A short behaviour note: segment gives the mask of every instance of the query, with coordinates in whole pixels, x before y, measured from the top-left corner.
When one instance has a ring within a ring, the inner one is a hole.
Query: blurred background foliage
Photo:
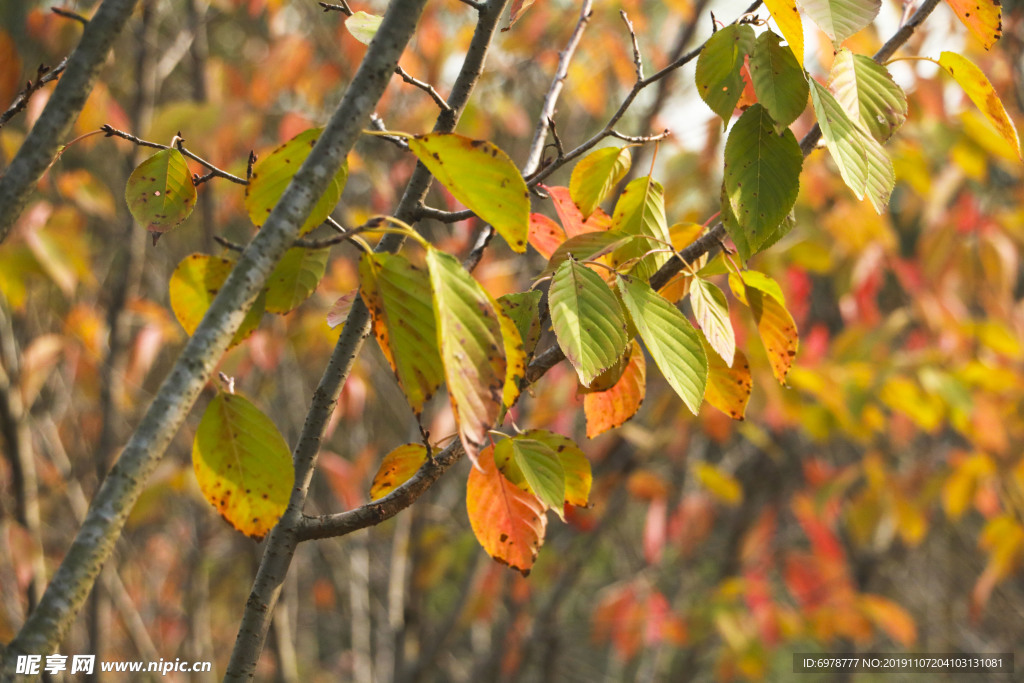
[[[565,363],[548,373],[521,401],[514,418],[525,428],[545,428],[578,437],[595,466],[593,506],[550,528],[536,567],[527,580],[489,560],[472,537],[465,514],[465,461],[398,518],[350,537],[302,546],[288,579],[259,679],[389,681],[785,680],[791,676],[793,651],[1013,652],[1024,626],[1020,563],[1024,552],[1024,184],[1019,160],[950,81],[928,65],[909,61],[893,68],[911,103],[907,124],[889,145],[898,180],[889,211],[880,217],[849,193],[827,155],[816,151],[804,163],[795,230],[754,264],[781,282],[803,341],[787,387],[779,387],[745,317],[733,321],[756,378],[746,421],[735,422],[707,405],[694,419],[654,372],[640,413],[621,429],[588,441],[573,372]],[[252,233],[239,187],[215,180],[200,187],[199,211],[155,247],[129,219],[122,188],[141,152],[127,141],[94,135],[68,147],[39,185],[39,192],[0,251],[4,363],[17,366],[17,390],[26,409],[41,505],[41,551],[15,515],[11,457],[0,460],[0,640],[9,641],[24,617],[38,560],[53,571],[91,494],[186,338],[168,307],[167,282],[174,265],[191,252],[223,253],[214,235],[245,243]],[[243,177],[250,149],[260,154],[327,118],[366,50],[333,14],[309,0],[143,0],[75,126],[79,136],[107,124],[166,145],[179,130],[190,150]],[[173,445],[134,513],[96,598],[60,651],[111,658],[209,659],[222,672],[262,548],[220,522],[198,492],[190,462],[191,440],[207,395]],[[618,10],[627,10],[650,69],[711,34],[709,11],[730,22],[744,5],[691,0],[599,2],[572,67],[554,121],[567,148],[599,131],[634,81],[632,50]],[[266,315],[257,331],[219,365],[294,443],[318,377],[339,333],[325,324],[330,304],[357,286],[354,248],[338,246],[316,295],[289,316]],[[521,163],[528,149],[541,101],[579,10],[575,2],[542,0],[498,38],[458,133],[493,141]],[[722,125],[696,98],[691,66],[640,97],[618,129],[635,135],[672,129],[672,138],[636,153],[633,173],[653,173],[665,185],[669,222],[706,222],[719,208]],[[311,499],[320,513],[358,506],[383,454],[419,433],[383,356],[371,343],[354,368],[333,418]],[[6,107],[40,64],[55,65],[74,47],[82,27],[41,1],[0,5],[0,106]],[[942,6],[899,54],[929,54],[958,46],[987,73],[1021,129],[1024,8],[1005,3],[1002,40],[986,53]],[[334,216],[346,226],[392,210],[415,163],[411,155],[369,138],[350,155],[350,179]],[[473,32],[475,15],[465,4],[450,0],[429,4],[402,67],[446,94]],[[545,263],[535,252],[515,259],[503,244],[491,247],[474,274],[493,295],[526,288]],[[418,134],[432,127],[437,107],[423,92],[395,80],[377,110],[387,128]],[[450,226],[425,221],[420,227],[432,242],[455,254],[467,253],[480,226],[472,219]],[[0,169],[8,162],[43,105],[51,85],[0,132]],[[882,43],[904,8],[887,0],[877,29],[859,33],[846,45],[868,55]],[[832,45],[806,21],[808,71],[823,79],[832,61]],[[436,437],[455,430],[444,398],[432,401],[423,417]],[[459,209],[448,193],[434,188],[431,206]],[[60,6],[88,17],[97,3],[81,0]],[[813,122],[807,112],[793,127],[799,137]],[[548,179],[548,185],[568,184],[567,169]],[[534,199],[534,210],[554,215],[549,202]],[[352,7],[380,13],[382,1]]]

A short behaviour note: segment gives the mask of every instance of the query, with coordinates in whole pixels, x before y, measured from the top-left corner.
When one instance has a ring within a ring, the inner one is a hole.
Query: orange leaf
[[[972,34],[976,36],[986,49],[990,49],[1001,36],[1001,8],[998,0],[946,0],[946,2]]]
[[[506,31],[510,29],[528,8],[533,5],[535,0],[513,0],[510,10],[509,17],[509,22],[507,26],[502,29],[502,31]]]
[[[705,400],[714,407],[735,420],[743,420],[746,407],[752,392],[752,378],[748,361],[741,350],[736,348],[731,369],[715,352],[707,352],[709,367],[708,381],[705,390]]]
[[[587,426],[587,437],[592,438],[621,425],[631,418],[638,411],[644,399],[646,386],[646,366],[644,354],[634,338],[629,362],[616,384],[606,391],[586,393],[584,397],[584,408]]]
[[[557,223],[543,214],[531,213],[529,226],[528,241],[545,259],[550,259],[556,248],[565,241],[565,233]]]
[[[729,283],[733,292],[740,301],[750,307],[774,375],[781,385],[785,385],[786,377],[798,350],[799,338],[795,322],[781,299],[781,289],[776,293],[777,284],[769,278],[760,277],[756,278],[748,277],[751,271],[747,271],[742,279],[730,273]]]
[[[584,222],[582,214],[571,198],[569,189],[565,187],[551,187],[543,186],[553,200],[555,209],[567,236],[571,238],[583,233],[608,230],[611,226],[611,218],[602,209],[598,208]]]
[[[371,501],[376,501],[393,491],[411,478],[426,461],[426,450],[423,444],[417,443],[410,443],[397,447],[385,456],[373,480],[370,491]]]
[[[868,594],[860,597],[861,607],[866,616],[877,626],[903,647],[910,647],[916,642],[917,636],[916,625],[913,618],[904,608],[892,601],[881,596]]]
[[[521,572],[525,576],[529,574],[544,539],[547,521],[543,504],[535,495],[525,492],[506,479],[497,469],[494,461],[492,444],[478,454],[477,466],[471,470],[467,484],[467,511],[473,532],[483,548],[493,559]]]

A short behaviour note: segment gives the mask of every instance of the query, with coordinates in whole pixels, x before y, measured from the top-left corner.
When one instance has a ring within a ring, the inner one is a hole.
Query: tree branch
[[[29,81],[24,88],[18,94],[7,110],[0,115],[0,129],[11,119],[25,109],[32,95],[43,86],[57,79],[66,67],[67,57],[56,66],[52,69],[44,65],[38,67],[35,81]]]
[[[246,608],[226,676],[226,680],[245,680],[252,677],[281,588],[299,540],[299,532],[303,524],[303,509],[312,475],[315,468],[325,427],[349,372],[370,330],[370,315],[361,299],[357,298],[353,304],[330,361],[321,379],[293,456],[296,472],[296,483],[286,512],[271,532]],[[460,113],[479,79],[490,43],[507,0],[490,0],[481,10],[475,33],[448,100],[451,109],[440,112],[434,128],[435,132],[449,132],[454,129]],[[417,164],[395,213],[400,220],[411,222],[430,185],[432,176],[422,164]],[[393,13],[408,14],[411,10],[403,6],[406,2],[415,8],[413,18],[420,16],[424,0],[394,0],[370,49],[371,53],[380,40]],[[378,251],[396,252],[404,242],[403,236],[388,234],[380,241]]]
[[[131,15],[137,0],[105,0],[85,27],[80,43],[68,59],[65,71],[42,113],[0,180],[0,244],[4,241],[15,221],[24,208],[36,184],[56,156],[59,146],[67,136],[75,120],[82,109],[113,42],[121,32]]]
[[[241,257],[200,324],[182,352],[140,424],[98,492],[85,521],[41,601],[4,654],[4,674],[13,673],[17,654],[52,652],[63,637],[91,589],[149,475],[154,471],[165,448],[177,431],[274,267],[296,238],[300,227],[355,143],[391,77],[399,57],[413,31],[424,0],[395,0],[353,81],[320,138],[261,229]]]
[[[460,444],[456,441],[435,458],[435,463],[427,463],[413,477],[384,498],[348,512],[307,518],[300,532],[302,540],[335,537],[384,521],[410,505],[462,455]],[[688,263],[692,263],[704,255],[712,256],[720,250],[726,233],[722,224],[718,223],[664,265],[649,281],[654,290],[662,287]],[[927,0],[907,25],[901,28],[875,56],[876,61],[886,59],[912,35],[914,29],[934,10],[939,0]],[[554,344],[535,356],[528,366],[523,386],[534,384],[549,370],[566,358],[558,344]],[[815,132],[820,136],[816,126],[801,142],[802,147]]]
[[[542,105],[534,135],[527,158],[523,168],[523,175],[528,176],[536,171],[540,164],[550,121],[554,114],[556,104],[564,85],[570,63],[575,54],[587,24],[592,14],[592,0],[583,0],[576,26],[565,47],[561,52],[558,65]]]
[[[690,52],[683,55],[659,71],[646,78],[638,77],[630,91],[602,130],[569,152],[561,156],[553,163],[546,166],[528,178],[528,186],[534,187],[561,167],[584,154],[606,138],[611,136],[616,125],[626,113],[638,95],[647,87],[659,81],[691,61],[699,55],[707,41]],[[755,0],[746,10],[740,18],[756,10],[761,4],[761,0]]]

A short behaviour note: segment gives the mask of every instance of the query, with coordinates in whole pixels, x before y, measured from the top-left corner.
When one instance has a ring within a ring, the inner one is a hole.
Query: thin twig
[[[353,12],[348,4],[345,0],[341,0],[340,4],[335,4],[324,2],[317,3],[323,8],[324,12],[337,11],[341,12],[347,16],[352,16]]]
[[[442,111],[451,111],[451,108],[446,101],[436,90],[431,84],[425,82],[415,78],[409,74],[400,66],[395,68],[395,73],[401,77],[403,81],[420,89],[430,95],[430,96]]]
[[[7,110],[0,114],[0,129],[12,118],[25,109],[31,96],[43,86],[57,79],[66,67],[67,59],[66,57],[53,69],[41,64],[37,69],[36,80],[27,82],[24,88],[18,94]]]
[[[189,150],[183,146],[183,140],[177,139],[176,148],[185,156],[206,167],[211,172],[205,176],[199,177],[199,182],[205,182],[210,176],[214,176],[226,179],[237,184],[248,185],[250,181],[238,177],[217,167]],[[100,129],[108,137],[118,137],[130,141],[137,145],[165,150],[170,148],[169,146],[141,139],[134,135],[114,128],[108,124],[104,124]],[[251,163],[250,165],[250,178],[251,176]],[[250,159],[254,159],[251,154]]]
[[[567,77],[569,65],[581,40],[583,33],[592,14],[592,0],[583,0],[576,26],[565,47],[561,52],[558,65],[542,105],[534,135],[526,161],[523,167],[523,175],[527,177],[536,171],[540,166],[547,133],[555,111],[555,107]]]
[[[482,11],[485,7],[485,3],[481,2],[477,0],[459,0],[464,4],[468,5],[478,11]]]
[[[661,141],[672,135],[670,129],[664,129],[661,133],[643,136],[632,136],[623,134],[614,129],[609,132],[609,136],[628,142],[638,144]]]
[[[633,58],[637,80],[642,82],[644,80],[643,69],[643,61],[634,27],[625,10],[620,10],[620,16],[625,24],[630,35],[633,53]]]
[[[416,210],[415,216],[415,220],[430,219],[449,224],[454,223],[471,218],[476,214],[472,211],[467,209],[455,212],[442,210],[424,205],[420,205]]]
[[[408,151],[409,147],[407,142],[404,138],[388,135],[375,136],[394,145],[404,151]],[[387,128],[381,117],[375,111],[370,118],[370,127],[374,130],[381,132],[387,132]],[[441,110],[444,112],[451,113],[451,108]]]
[[[54,14],[63,17],[79,22],[84,26],[87,25],[89,20],[85,17],[73,11],[64,8],[56,7],[51,7],[50,11]]]
[[[558,162],[550,164],[528,177],[528,186],[534,187],[567,163],[583,155],[604,139],[611,136],[615,126],[628,110],[638,95],[647,87],[659,81],[691,61],[697,58],[705,45],[706,41],[695,49],[681,56],[662,69],[643,79],[637,80],[616,111],[611,117],[603,129],[581,144],[566,154]],[[761,0],[755,0],[736,21],[753,12],[761,5]]]

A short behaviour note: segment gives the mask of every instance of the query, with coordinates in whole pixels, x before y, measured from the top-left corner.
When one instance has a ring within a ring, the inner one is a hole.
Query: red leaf
[[[602,209],[597,208],[591,216],[584,221],[581,212],[572,200],[568,188],[556,186],[552,187],[542,186],[549,194],[554,203],[555,209],[567,237],[571,238],[586,232],[607,231],[611,226],[611,218]]]
[[[543,214],[531,213],[530,218],[528,241],[545,259],[550,259],[556,248],[566,240],[565,233],[557,223]]]

